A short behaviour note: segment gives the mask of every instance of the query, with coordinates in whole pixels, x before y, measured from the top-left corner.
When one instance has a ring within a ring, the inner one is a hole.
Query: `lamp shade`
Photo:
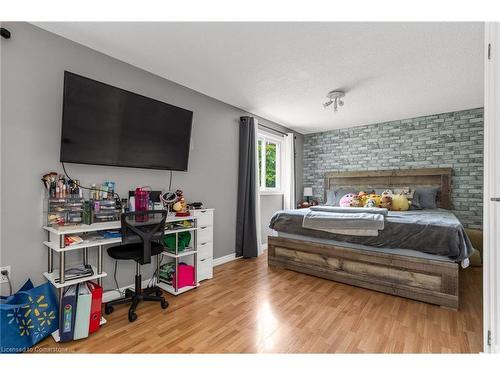
[[[304,195],[305,197],[312,196],[313,196],[313,191],[311,187],[305,187],[304,190]]]

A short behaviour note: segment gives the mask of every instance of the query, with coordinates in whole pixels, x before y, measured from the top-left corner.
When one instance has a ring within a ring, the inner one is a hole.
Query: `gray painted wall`
[[[356,127],[306,135],[304,141],[304,186],[312,186],[314,195],[322,201],[323,195],[324,172],[331,171],[392,169],[439,167],[452,167],[454,172],[452,180],[452,197],[453,211],[465,226],[471,228],[482,228],[483,182],[483,108],[473,109]]]
[[[283,209],[283,194],[260,194],[261,216],[261,240],[262,244],[267,244],[267,236],[272,235],[272,231],[269,227],[270,220],[274,213],[278,211]]]
[[[29,276],[37,283],[42,281],[42,272],[46,270],[47,251],[41,244],[46,237],[42,228],[42,206],[43,188],[39,178],[48,171],[62,172],[59,156],[62,104],[63,71],[67,70],[194,111],[192,143],[188,172],[174,172],[173,187],[183,189],[189,201],[203,201],[207,207],[215,207],[214,256],[220,257],[234,252],[238,156],[238,118],[248,113],[197,92],[25,23],[3,23],[13,33],[10,40],[1,39],[1,88],[2,92],[1,105],[1,169],[2,185],[1,240],[0,265],[12,265],[12,274],[15,288]],[[150,185],[156,189],[167,189],[169,172],[138,169],[67,164],[68,173],[80,180],[82,184],[100,183],[108,179],[116,181],[118,193],[122,194],[137,186]],[[117,278],[121,286],[133,283],[133,262],[121,261]],[[302,185],[302,135],[297,134],[297,184]],[[106,254],[104,261],[104,270],[112,274],[113,262]],[[111,274],[104,281],[104,288],[114,287]],[[262,123],[283,130],[278,124],[259,119]],[[80,258],[76,254],[69,259],[69,263],[78,262]],[[144,267],[144,278],[148,278],[152,271]]]

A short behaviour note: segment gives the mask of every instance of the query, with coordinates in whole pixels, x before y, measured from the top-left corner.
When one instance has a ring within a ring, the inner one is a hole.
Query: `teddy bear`
[[[361,198],[360,200],[359,195],[354,195],[351,200],[350,205],[350,207],[360,207],[364,206],[362,204]]]
[[[391,210],[392,208],[392,196],[388,194],[382,194],[380,201],[380,207],[382,208],[386,208],[387,210]]]
[[[382,198],[384,196],[388,196],[392,197],[393,194],[392,190],[388,189],[387,189],[381,194]]]

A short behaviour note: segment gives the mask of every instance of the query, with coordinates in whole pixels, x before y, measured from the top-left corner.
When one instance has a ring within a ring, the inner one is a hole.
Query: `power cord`
[[[159,276],[156,268],[155,266],[155,270],[152,276],[148,282],[147,287],[147,288],[151,288],[152,287],[159,282]],[[164,255],[161,255],[159,263],[160,263],[160,267],[161,267]],[[156,279],[156,283],[155,281]]]
[[[13,295],[12,294],[12,284],[10,279],[9,272],[7,270],[3,270],[2,269],[1,274],[6,277],[9,285],[9,296]]]
[[[103,192],[105,193],[109,193],[110,192],[101,189],[95,188],[91,188],[83,186],[75,182],[77,181],[75,180],[69,176],[67,172],[65,167],[64,162],[61,162],[64,173],[67,178],[75,183],[76,186],[83,189]],[[117,191],[113,191],[114,196],[118,197],[116,198],[121,201],[121,199],[118,193],[115,192]]]
[[[116,290],[122,297],[124,294],[125,293],[120,290],[119,285],[117,279],[117,268],[118,260],[115,260],[114,273],[114,279],[116,287]]]

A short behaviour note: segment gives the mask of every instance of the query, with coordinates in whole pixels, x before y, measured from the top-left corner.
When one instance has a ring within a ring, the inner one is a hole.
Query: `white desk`
[[[101,278],[108,275],[102,270],[103,246],[121,243],[121,238],[103,238],[89,241],[85,241],[74,245],[65,246],[65,235],[83,234],[106,230],[120,229],[122,224],[118,221],[103,223],[97,223],[89,225],[83,225],[63,227],[54,227],[44,226],[43,229],[47,231],[48,237],[43,243],[48,250],[48,270],[43,274],[51,284],[60,291],[60,298],[62,298],[62,291],[65,287],[85,281],[96,280],[101,285]],[[66,260],[66,252],[84,249],[83,260],[83,264],[88,264],[88,249],[96,246],[98,250],[97,262],[97,266],[91,265],[94,272],[92,276],[67,281],[65,272]],[[175,254],[165,250],[162,254],[169,257],[174,258],[177,266],[179,262],[179,258],[190,255],[194,255],[195,279],[195,284],[198,285],[197,276],[197,241],[196,236],[198,228],[196,216],[179,217],[175,216],[169,216],[166,221],[166,224],[188,220],[193,222],[193,226],[189,228],[166,229],[164,234],[176,234],[188,231],[193,232],[194,236],[193,247],[181,253],[176,250]],[[175,295],[196,287],[196,286],[178,289],[164,283],[160,283],[161,288]],[[54,253],[59,253],[59,270],[54,270]],[[59,282],[55,281],[59,275]],[[157,261],[157,269],[160,265]]]
[[[105,223],[97,223],[89,225],[83,225],[63,227],[54,227],[44,226],[43,229],[47,231],[47,241],[42,242],[48,250],[48,270],[43,274],[47,279],[59,292],[60,306],[65,287],[87,281],[96,280],[101,286],[101,278],[108,275],[102,270],[103,246],[121,243],[121,237],[113,238],[105,238],[88,241],[69,246],[65,246],[65,235],[89,233],[105,230],[121,229],[121,225],[120,221],[114,221]],[[175,254],[165,250],[162,254],[175,259],[176,271],[178,266],[180,258],[187,256],[194,256],[195,277],[195,285],[181,288],[175,288],[171,285],[159,282],[157,286],[170,293],[176,295],[192,289],[198,287],[198,268],[197,255],[198,249],[197,232],[199,228],[197,227],[198,218],[196,216],[181,217],[171,216],[167,217],[166,224],[188,220],[193,222],[192,227],[188,228],[166,229],[164,234],[177,234],[182,232],[191,231],[194,236],[192,248],[179,253],[177,247]],[[65,262],[66,252],[84,249],[83,263],[88,265],[88,250],[92,247],[97,247],[98,251],[97,266],[91,265],[93,271],[93,275],[86,277],[67,281],[65,276]],[[54,270],[53,259],[54,252],[59,254],[59,270]],[[52,335],[56,342],[60,341],[58,329]],[[159,275],[159,257],[157,257],[157,275]],[[106,319],[102,316],[100,324],[102,325],[106,323]],[[56,281],[58,275],[60,282]]]

